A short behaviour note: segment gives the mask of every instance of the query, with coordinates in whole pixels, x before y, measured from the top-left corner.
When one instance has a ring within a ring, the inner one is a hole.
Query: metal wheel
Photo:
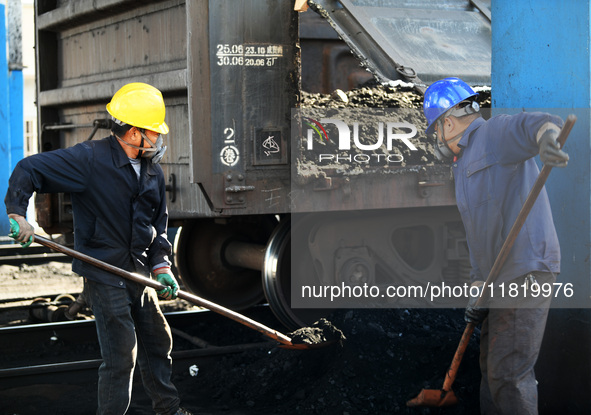
[[[312,324],[332,310],[318,309],[291,309],[291,279],[293,270],[299,276],[314,276],[314,271],[311,267],[311,261],[300,261],[296,264],[292,264],[291,259],[292,235],[290,218],[288,217],[280,222],[270,238],[265,254],[263,272],[263,286],[265,295],[274,314],[283,325],[292,330]],[[307,241],[295,241],[296,244],[307,243]]]
[[[177,233],[175,240],[175,262],[181,282],[188,291],[231,309],[242,310],[259,303],[264,297],[260,279],[260,270],[250,269],[238,265],[239,261],[226,257],[230,247],[238,244],[243,245],[261,246],[261,268],[264,247],[276,223],[274,217],[241,217],[221,220],[206,219],[190,221],[182,226]]]

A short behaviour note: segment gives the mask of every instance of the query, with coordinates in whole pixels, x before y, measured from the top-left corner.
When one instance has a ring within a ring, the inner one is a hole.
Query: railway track
[[[74,321],[21,325],[23,326],[0,327],[0,337],[3,341],[0,347],[0,355],[6,360],[0,369],[0,389],[17,384],[26,384],[31,381],[39,382],[39,376],[47,376],[51,379],[58,374],[88,370],[96,371],[101,362],[94,320],[79,320]],[[210,357],[228,353],[234,353],[254,348],[275,348],[275,342],[264,341],[229,344],[213,344],[193,334],[201,325],[210,325],[226,330],[231,330],[232,322],[224,322],[208,311],[199,310],[164,313],[171,327],[176,345],[173,354],[173,361],[191,360],[200,357]]]
[[[62,413],[73,414],[93,413],[96,402],[96,389],[97,371],[102,361],[93,319],[83,320],[16,325],[0,327],[0,402],[19,397],[52,397],[53,402],[60,407],[67,404],[54,402],[67,402],[69,391],[75,391],[80,395],[75,408],[70,407]],[[265,338],[258,333],[209,311],[199,310],[164,312],[173,333],[174,347],[172,352],[174,377],[181,378],[197,375],[200,368],[215,370],[216,362],[228,355],[259,349],[263,354],[275,348],[277,344]],[[138,384],[134,389],[135,410],[131,408],[129,414],[142,414],[144,409],[150,407],[149,400],[143,391],[139,377],[134,380]],[[278,325],[268,307],[260,306],[251,311],[251,317]],[[28,410],[20,407],[9,412],[19,414],[34,413],[48,403],[42,400]]]
[[[63,309],[78,296],[73,284],[65,283],[62,288],[68,291],[58,295],[61,279],[68,278],[57,274],[47,265],[55,261],[71,262],[71,258],[51,251],[40,245],[24,249],[17,244],[0,244],[0,265],[14,265],[21,270],[14,277],[9,270],[4,275],[4,298],[0,298],[0,415],[21,415],[45,413],[75,415],[84,415],[96,412],[96,385],[101,358],[94,321],[88,308],[79,313],[85,320],[63,321],[63,313],[55,312],[57,308]],[[173,333],[173,380],[183,398],[207,415],[209,409],[202,407],[193,388],[196,381],[219,370],[220,361],[248,355],[265,356],[278,345],[257,332],[219,315],[194,306],[183,300],[163,301],[161,305]],[[137,369],[132,404],[127,415],[152,414],[150,400],[145,393]],[[245,314],[278,330],[284,330],[267,305],[250,308]],[[51,321],[57,317],[61,321]]]
[[[24,263],[30,265],[45,263],[49,261],[59,261],[70,262],[71,258],[61,253],[56,252],[42,245],[35,243],[31,244],[28,248],[24,248],[19,244],[15,244],[13,239],[8,237],[0,237],[0,264],[18,265]]]

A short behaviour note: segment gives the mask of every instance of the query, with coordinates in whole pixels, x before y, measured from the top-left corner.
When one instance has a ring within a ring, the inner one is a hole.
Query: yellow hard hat
[[[108,113],[117,119],[127,124],[140,128],[146,129],[164,134],[168,133],[169,129],[165,121],[165,106],[161,92],[156,88],[148,84],[138,82],[126,84],[115,93],[110,102],[106,107]]]

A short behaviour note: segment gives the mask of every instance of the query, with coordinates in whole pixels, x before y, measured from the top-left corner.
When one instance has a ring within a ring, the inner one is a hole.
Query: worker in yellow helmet
[[[103,362],[99,370],[98,395],[98,414],[125,414],[131,401],[132,381],[137,358],[146,391],[151,398],[154,411],[160,414],[189,414],[181,408],[178,393],[171,381],[172,362],[170,356],[172,345],[171,331],[159,307],[157,295],[166,300],[177,298],[178,284],[170,269],[171,245],[167,238],[168,215],[166,204],[164,175],[159,163],[165,151],[161,135],[169,132],[165,120],[165,105],[161,92],[153,86],[143,83],[130,83],[117,90],[106,109],[113,118],[112,135],[100,140],[86,141],[68,148],[36,154],[21,160],[11,175],[5,201],[11,225],[11,236],[26,247],[34,238],[34,229],[25,218],[28,202],[33,193],[70,193],[74,220],[75,250],[120,268],[146,276],[152,275],[167,288],[158,292],[78,260],[73,260],[73,271],[84,278],[84,297],[94,313]]]
[[[115,136],[124,144],[123,148],[128,156],[133,159],[141,157],[149,158],[154,163],[159,163],[166,150],[166,146],[162,146],[161,134],[167,134],[169,129],[165,121],[165,107],[162,96],[159,90],[147,84],[141,83],[131,83],[124,86],[113,96],[111,102],[106,106],[107,110],[114,120],[115,124],[113,130]]]

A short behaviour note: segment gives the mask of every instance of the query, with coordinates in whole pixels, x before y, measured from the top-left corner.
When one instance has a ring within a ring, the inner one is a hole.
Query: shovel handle
[[[122,269],[64,246],[41,236],[35,234],[34,241],[49,248],[85,262],[111,273],[152,288],[159,291],[167,287],[153,279],[134,273]],[[215,303],[184,291],[180,290],[177,293],[178,297],[222,315],[248,327],[258,331],[264,335],[273,339],[287,346],[293,346],[291,339],[283,334],[272,329],[258,322]]]
[[[455,353],[450,366],[446,374],[444,382],[442,389],[445,392],[449,392],[455,379],[464,354],[470,339],[474,331],[475,327],[475,323],[468,323],[465,328]]]

